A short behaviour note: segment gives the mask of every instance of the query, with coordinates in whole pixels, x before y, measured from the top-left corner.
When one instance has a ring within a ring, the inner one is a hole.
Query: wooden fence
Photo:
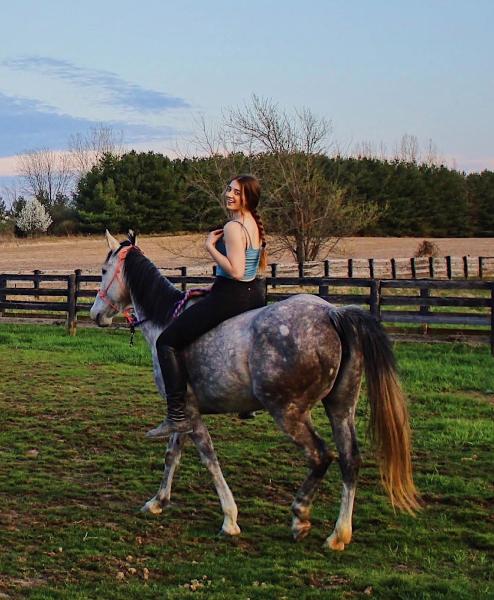
[[[271,277],[294,275],[315,277],[387,279],[418,279],[422,278],[433,279],[494,279],[494,257],[450,256],[443,257],[422,257],[379,259],[371,258],[328,259],[324,261],[286,265],[270,264]]]
[[[316,294],[337,305],[356,304],[369,308],[370,312],[387,325],[401,326],[400,333],[418,333],[410,327],[415,326],[423,334],[430,326],[445,325],[451,329],[441,330],[452,336],[480,335],[488,338],[494,355],[494,281],[478,279],[447,280],[431,279],[396,279],[361,278],[307,277],[303,269],[296,278],[279,276],[275,271],[275,276],[266,277],[268,301],[277,301],[302,291]],[[79,269],[70,274],[50,275],[35,271],[31,274],[0,274],[0,315],[13,318],[24,317],[33,317],[37,319],[64,320],[71,334],[75,334],[78,320],[88,320],[88,313],[100,284],[100,275],[83,275]],[[187,276],[185,267],[181,267],[179,276],[168,275],[168,279],[185,290],[189,286],[209,285],[212,281],[212,276]]]
[[[303,263],[280,264],[274,263],[269,265],[269,271],[272,277],[284,276],[347,278],[394,279],[494,279],[494,256],[445,256],[441,257],[381,258],[334,258],[323,261],[316,261]],[[183,276],[207,275],[211,273],[211,265],[204,264],[192,267],[162,268],[166,271],[178,272]]]

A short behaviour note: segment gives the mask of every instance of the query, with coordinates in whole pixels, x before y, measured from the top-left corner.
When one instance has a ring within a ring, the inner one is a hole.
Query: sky
[[[85,0],[81,2],[54,0],[3,0],[0,27],[0,186],[16,175],[17,154],[39,148],[65,151],[70,135],[86,133],[102,123],[122,132],[128,149],[153,150],[171,154],[188,145],[202,117],[209,123],[219,122],[223,110],[245,105],[254,94],[271,100],[289,112],[304,107],[332,122],[332,148],[349,154],[362,142],[392,153],[404,134],[416,136],[422,149],[431,141],[446,164],[468,172],[494,168],[494,65],[494,0],[239,0],[235,2],[220,0],[139,0]]]

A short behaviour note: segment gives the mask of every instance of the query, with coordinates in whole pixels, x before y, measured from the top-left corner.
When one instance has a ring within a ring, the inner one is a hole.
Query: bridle
[[[117,313],[121,313],[127,321],[131,327],[135,327],[136,323],[135,317],[132,314],[132,308],[130,305],[123,309],[113,302],[108,295],[108,291],[115,281],[120,285],[121,290],[125,288],[125,283],[122,274],[124,260],[130,250],[135,249],[140,252],[140,249],[134,245],[130,245],[122,248],[117,255],[117,263],[112,277],[105,289],[101,289],[97,294],[105,303],[108,306]]]

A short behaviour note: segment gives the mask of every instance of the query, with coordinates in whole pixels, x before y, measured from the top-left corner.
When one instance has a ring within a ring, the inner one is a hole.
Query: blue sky
[[[2,6],[0,58],[0,177],[15,174],[15,154],[38,147],[65,150],[70,134],[82,133],[102,122],[122,131],[129,147],[170,152],[192,136],[199,114],[210,120],[218,119],[222,109],[243,104],[254,94],[272,99],[288,109],[305,106],[333,123],[333,138],[341,149],[349,152],[359,142],[384,143],[390,153],[403,134],[415,135],[423,147],[431,139],[447,162],[467,171],[494,168],[494,58],[494,2],[490,0],[387,0],[227,1],[107,0],[76,2],[54,0],[18,0]]]

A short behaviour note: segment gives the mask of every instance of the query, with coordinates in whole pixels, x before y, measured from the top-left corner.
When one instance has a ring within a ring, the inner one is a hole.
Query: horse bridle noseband
[[[130,325],[135,320],[131,312],[131,306],[127,307],[123,310],[110,299],[107,292],[113,284],[115,280],[119,283],[121,289],[123,289],[125,285],[122,276],[123,263],[129,251],[134,248],[140,251],[136,246],[129,245],[121,249],[118,254],[118,261],[113,275],[110,281],[104,290],[101,288],[97,295],[113,310],[117,313],[121,312],[124,317]]]
[[[132,347],[135,333],[135,328],[148,320],[146,319],[137,320],[135,316],[132,312],[132,306],[130,305],[122,310],[118,305],[112,302],[107,293],[115,280],[119,283],[121,290],[125,285],[122,275],[123,264],[128,252],[132,249],[142,252],[136,245],[132,244],[121,248],[118,252],[118,261],[112,278],[104,290],[102,288],[97,294],[105,303],[117,313],[121,313],[129,325],[131,335],[130,344]]]

